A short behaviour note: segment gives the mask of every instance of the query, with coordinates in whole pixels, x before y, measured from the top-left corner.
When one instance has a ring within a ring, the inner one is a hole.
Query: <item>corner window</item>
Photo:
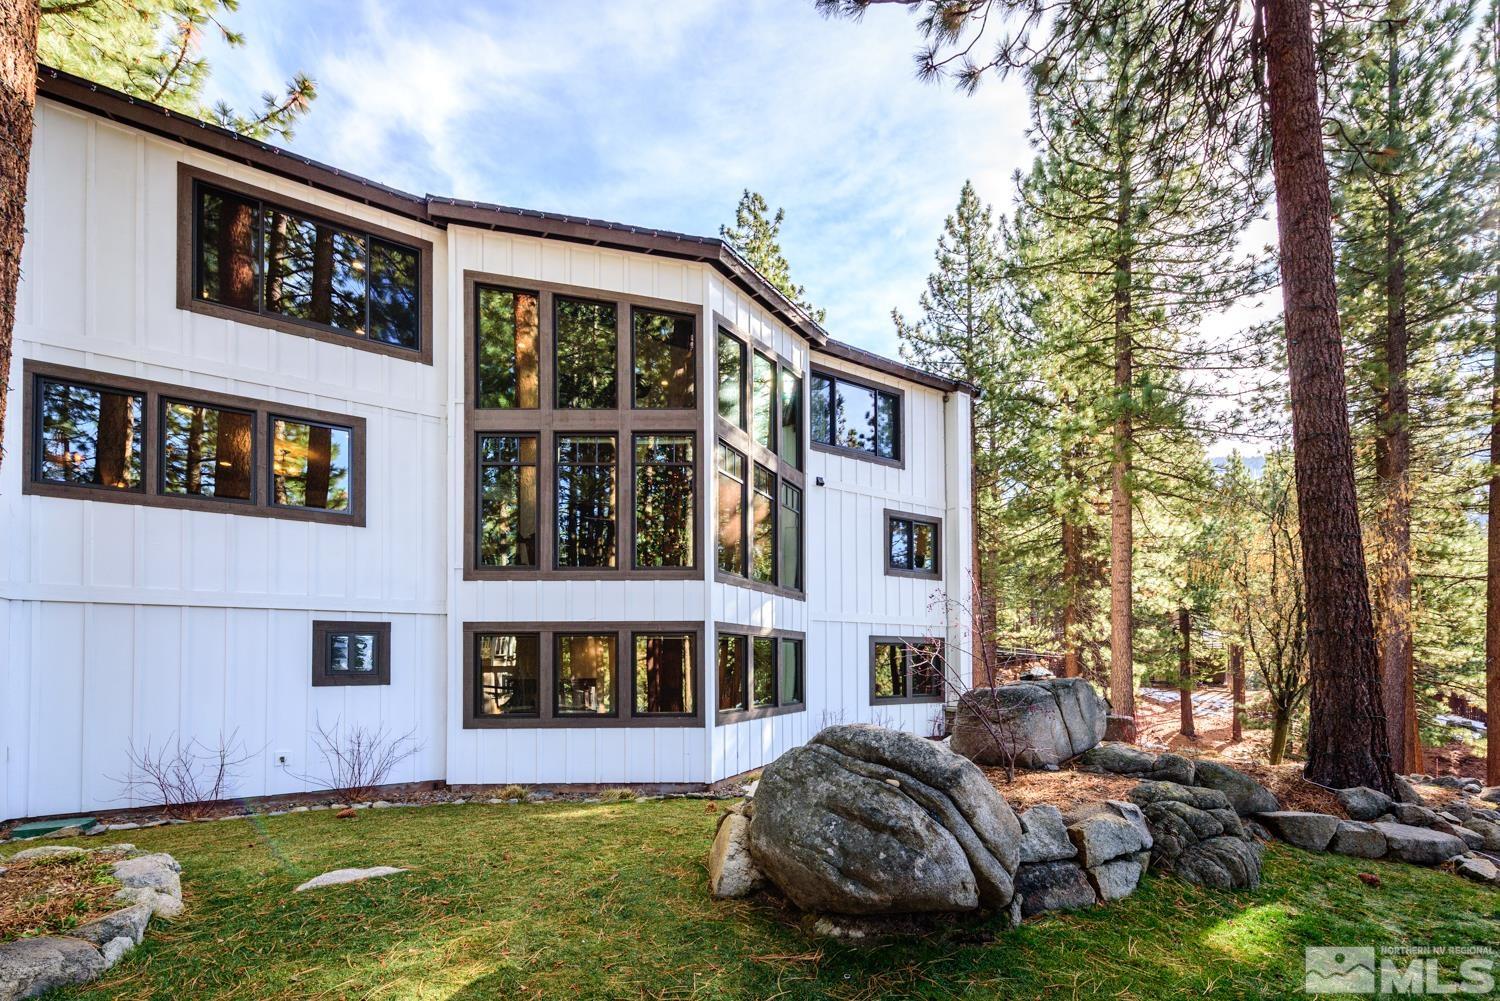
[[[792,484],[783,482],[781,486],[781,503],[778,518],[778,537],[779,581],[784,586],[798,591],[802,590],[802,491]]]
[[[776,362],[764,355],[755,351],[752,364],[752,437],[757,444],[774,453],[777,443],[778,408],[776,386]]]
[[[348,512],[352,506],[351,463],[352,430],[347,427],[274,417],[271,421],[272,501],[277,506],[343,513]]]
[[[616,563],[616,442],[614,436],[602,435],[559,436],[556,448],[556,559],[558,567],[614,567]]]
[[[748,634],[735,631],[742,628],[729,624],[719,624],[717,641],[718,713],[722,723],[801,710],[804,700],[803,635],[776,631]]]
[[[538,501],[538,443],[536,435],[482,435],[478,443],[479,522],[478,531],[478,564],[489,567],[533,567],[537,566]]]
[[[617,309],[616,304],[559,297],[554,298],[556,408],[562,410],[608,410],[617,408],[616,366],[617,362]]]
[[[776,578],[776,520],[775,516],[777,480],[773,472],[758,464],[754,468],[754,474],[751,513],[752,527],[751,579],[763,582],[774,582]]]
[[[589,624],[583,628],[577,622],[510,625],[498,623],[466,623],[464,627],[465,657],[469,667],[464,680],[464,728],[524,727],[529,728],[620,726],[692,726],[702,724],[696,695],[703,681],[697,653],[702,631],[696,623],[654,623],[634,625]]]
[[[802,379],[790,370],[782,367],[780,374],[780,439],[778,453],[782,459],[796,469],[802,469],[801,447]]]
[[[744,400],[746,389],[746,376],[745,367],[746,347],[740,340],[720,330],[718,334],[717,368],[718,408],[719,417],[730,425],[743,430],[746,426]]]
[[[894,462],[901,461],[901,395],[842,376],[814,371],[812,378],[811,405],[811,436],[814,443],[831,450],[864,455]]]
[[[357,525],[363,525],[363,420],[164,384],[102,374],[26,360],[24,400],[30,431],[24,440],[24,493]]]
[[[476,338],[476,407],[483,409],[537,409],[540,405],[540,338],[538,300],[536,294],[484,286],[475,286]]]
[[[162,493],[250,501],[253,487],[254,413],[165,399],[162,404],[160,463]]]
[[[886,534],[886,575],[920,577],[936,579],[941,577],[939,552],[941,520],[937,518],[887,511],[885,516]]]
[[[390,685],[390,622],[374,622],[313,621],[313,649],[312,682],[313,687],[372,685]]]
[[[938,640],[878,637],[871,640],[871,702],[923,702],[942,701],[945,694],[945,667],[942,642]]]
[[[634,637],[634,715],[639,716],[683,716],[695,713],[695,679],[697,675],[693,660],[694,649],[693,636],[685,633],[636,633]]]
[[[634,443],[635,564],[637,568],[692,567],[695,562],[694,516],[695,470],[693,435],[646,434],[635,436]]]
[[[37,481],[124,491],[136,491],[142,488],[143,450],[143,394],[50,379],[39,379],[36,388],[33,476]]]
[[[191,242],[182,252],[191,255],[191,283],[184,307],[198,302],[265,317],[264,325],[291,332],[325,331],[367,344],[413,354],[424,352],[423,250],[376,233],[353,222],[336,222],[300,208],[196,180],[191,183]]]
[[[694,409],[696,380],[695,320],[691,316],[637,309],[633,312],[634,354],[634,407],[644,409]]]

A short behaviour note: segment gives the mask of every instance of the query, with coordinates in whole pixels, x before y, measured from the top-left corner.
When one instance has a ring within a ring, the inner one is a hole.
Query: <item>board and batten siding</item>
[[[436,274],[446,273],[443,232],[42,100],[38,101],[3,467],[0,476],[0,737],[5,747],[0,816],[28,816],[130,805],[120,794],[130,748],[197,740],[212,747],[233,733],[247,756],[234,791],[246,797],[326,786],[312,730],[340,723],[414,734],[422,749],[399,767],[392,781],[441,778],[445,753],[445,466],[448,345],[439,337],[431,365],[182,310],[176,304],[179,162],[434,243]],[[23,366],[27,359],[347,415],[366,420],[366,527],[22,494]],[[312,689],[309,683],[313,619],[384,620],[392,623],[392,685]],[[433,289],[434,327],[448,322],[444,283]],[[273,765],[280,751],[290,758],[285,770]]]

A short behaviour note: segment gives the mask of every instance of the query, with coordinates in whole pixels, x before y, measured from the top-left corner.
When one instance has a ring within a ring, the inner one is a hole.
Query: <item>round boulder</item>
[[[1058,678],[971,690],[958,700],[951,741],[952,750],[981,764],[1018,766],[1035,769],[1053,768],[1093,748],[1104,738],[1108,704],[1085,678]]]

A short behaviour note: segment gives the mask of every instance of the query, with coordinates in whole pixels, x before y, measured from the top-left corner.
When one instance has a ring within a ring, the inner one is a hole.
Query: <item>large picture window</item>
[[[871,641],[871,703],[912,702],[939,702],[945,698],[945,665],[942,640],[893,637],[874,637]]]
[[[885,514],[886,544],[886,574],[894,576],[905,576],[940,579],[940,552],[941,518],[887,510]]]
[[[693,435],[637,435],[634,440],[635,457],[634,488],[635,520],[635,564],[637,568],[666,567],[692,567],[695,561],[694,518],[695,471]]]
[[[798,711],[804,707],[804,638],[802,634],[777,630],[746,633],[743,626],[721,623],[716,626],[716,677],[718,686],[717,705],[719,722],[728,722]]]
[[[538,441],[536,435],[483,435],[478,444],[479,505],[478,560],[480,565],[492,567],[536,567],[538,558]]]
[[[476,407],[483,409],[537,409],[540,405],[540,334],[537,295],[530,293],[477,285],[475,309],[477,320]]]
[[[25,362],[24,442],[26,475],[22,490],[29,493],[358,525],[364,525],[363,420],[175,386],[30,361]]]
[[[696,405],[696,323],[694,317],[641,309],[633,311],[634,406],[643,409],[693,409]]]
[[[469,666],[464,681],[464,727],[700,726],[702,717],[697,694],[703,682],[698,650],[702,635],[700,624],[674,623],[571,623],[465,623],[464,630],[465,659]]]
[[[180,291],[181,305],[203,311],[228,310],[223,314],[289,332],[320,336],[429,361],[427,291],[430,287],[430,245],[370,226],[255,192],[228,181],[209,180],[185,167],[180,184],[191,206],[184,225],[184,285]]]
[[[830,450],[896,463],[901,462],[901,394],[845,376],[814,371],[811,383],[811,437],[814,444]]]
[[[618,332],[617,327],[617,308],[614,304],[559,297],[555,299],[555,334],[556,408],[561,409],[586,410],[609,410],[617,407],[616,377]]]
[[[612,567],[616,565],[616,438],[606,435],[559,436],[556,448],[556,519],[557,565],[561,567]]]

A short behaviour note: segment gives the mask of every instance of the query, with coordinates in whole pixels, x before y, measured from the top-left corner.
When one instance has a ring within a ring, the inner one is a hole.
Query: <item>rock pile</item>
[[[110,873],[121,885],[114,898],[124,906],[72,930],[69,935],[26,939],[0,944],[0,1001],[33,997],[61,987],[86,983],[97,979],[142,941],[151,917],[175,917],[183,910],[179,863],[169,854],[145,854],[136,851],[132,845],[122,844],[89,851],[75,847],[49,846],[23,850],[10,858],[11,862],[65,855],[96,855],[102,860],[113,860]]]

